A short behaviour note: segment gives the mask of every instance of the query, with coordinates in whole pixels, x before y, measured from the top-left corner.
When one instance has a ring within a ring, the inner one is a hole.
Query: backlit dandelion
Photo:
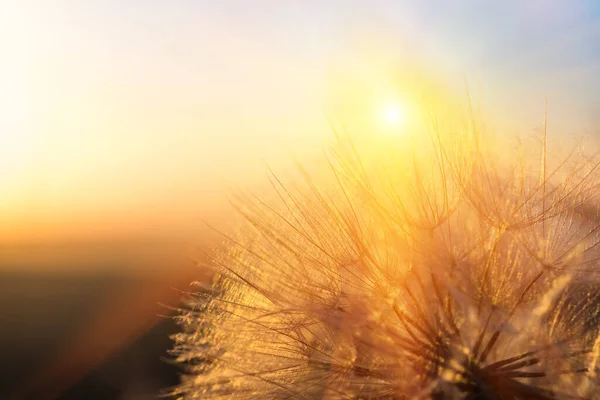
[[[247,222],[236,237],[226,237],[226,246],[212,255],[215,278],[213,286],[191,294],[191,308],[181,314],[182,333],[175,336],[177,360],[185,366],[185,375],[173,394],[179,398],[302,399],[542,399],[593,397],[598,388],[596,374],[598,354],[595,287],[600,238],[600,226],[593,215],[581,211],[597,200],[597,163],[574,154],[550,163],[545,145],[530,162],[515,155],[506,163],[490,152],[481,133],[469,128],[459,135],[433,123],[427,135],[429,147],[398,152],[391,145],[373,157],[342,136],[327,161],[327,173],[301,170],[302,179],[286,183],[271,175],[273,196],[240,196],[234,203]]]

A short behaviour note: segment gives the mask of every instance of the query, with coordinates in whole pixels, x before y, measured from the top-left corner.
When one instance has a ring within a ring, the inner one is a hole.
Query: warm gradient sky
[[[543,114],[543,98],[548,97],[551,123],[565,132],[592,135],[600,123],[600,4],[597,0],[417,1],[379,0],[360,1],[174,0],[164,1],[120,0],[4,0],[0,5],[0,241],[7,242],[137,234],[146,231],[169,233],[194,226],[196,218],[221,200],[217,195],[230,183],[245,184],[261,178],[265,162],[281,167],[292,153],[303,154],[318,149],[329,138],[324,114],[332,100],[330,89],[337,74],[357,76],[368,70],[373,76],[385,62],[410,57],[426,61],[427,68],[462,87],[465,74],[475,95],[488,111],[504,122],[520,123],[526,132],[536,126]]]

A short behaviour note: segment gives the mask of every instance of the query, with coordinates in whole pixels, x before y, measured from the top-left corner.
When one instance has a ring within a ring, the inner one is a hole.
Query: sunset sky
[[[425,72],[438,75],[463,91],[465,76],[475,97],[485,110],[503,123],[519,125],[525,133],[538,126],[543,115],[544,96],[548,97],[550,124],[564,135],[598,135],[600,99],[600,3],[594,0],[422,1],[265,1],[220,0],[154,1],[128,0],[81,1],[9,0],[0,4],[0,242],[17,242],[64,240],[124,235],[163,234],[193,230],[198,218],[222,202],[222,195],[230,185],[248,186],[264,178],[265,163],[284,169],[292,154],[302,156],[317,152],[331,139],[325,117],[333,103],[377,101],[368,86],[388,86],[390,66],[423,62]],[[359,82],[349,98],[336,98],[335,81],[346,74]]]

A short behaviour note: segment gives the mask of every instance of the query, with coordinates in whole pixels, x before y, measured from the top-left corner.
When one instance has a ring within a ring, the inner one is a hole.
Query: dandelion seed
[[[468,139],[442,134],[439,126],[431,134],[431,148],[419,150],[431,161],[424,165],[417,154],[397,154],[395,165],[387,157],[369,158],[342,138],[329,162],[329,180],[302,172],[305,181],[286,184],[273,176],[273,199],[243,198],[235,205],[246,220],[247,229],[235,238],[227,237],[228,248],[213,255],[214,286],[193,296],[191,309],[181,316],[182,333],[174,336],[176,359],[184,365],[185,375],[173,394],[182,398],[363,399],[534,399],[585,398],[599,389],[595,372],[599,342],[590,341],[586,330],[597,300],[569,301],[572,288],[584,281],[594,282],[595,265],[600,258],[600,225],[580,213],[598,194],[596,178],[598,164],[569,157],[556,164],[544,162],[540,178],[524,174],[535,169],[522,160],[519,165],[505,166],[491,161],[480,138],[472,148]]]

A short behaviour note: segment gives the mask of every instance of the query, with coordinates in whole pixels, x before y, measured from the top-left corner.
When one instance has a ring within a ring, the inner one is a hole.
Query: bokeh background
[[[201,0],[146,1],[136,0],[73,1],[7,0],[0,3],[0,355],[0,399],[147,399],[177,382],[178,368],[168,363],[169,335],[177,330],[170,316],[194,280],[210,279],[196,263],[203,260],[198,248],[210,247],[219,237],[203,221],[224,230],[233,222],[226,195],[235,187],[260,190],[269,166],[280,175],[320,153],[333,139],[329,122],[333,118],[368,141],[369,135],[387,134],[376,117],[389,102],[416,103],[423,91],[439,97],[465,99],[467,91],[487,121],[498,129],[496,135],[530,134],[541,126],[547,100],[549,135],[563,144],[582,136],[595,145],[600,125],[600,3],[594,0],[420,1],[374,0],[287,1]]]

